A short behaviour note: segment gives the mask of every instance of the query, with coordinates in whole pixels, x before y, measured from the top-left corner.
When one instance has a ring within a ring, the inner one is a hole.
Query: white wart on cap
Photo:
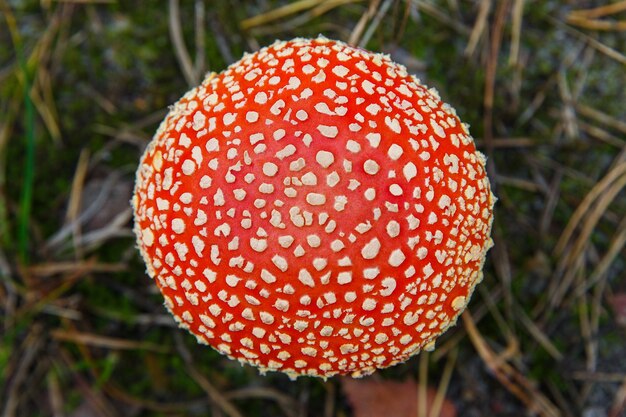
[[[454,323],[480,280],[486,252],[493,245],[490,236],[494,200],[485,171],[485,160],[452,108],[390,58],[320,37],[279,42],[245,57],[220,74],[210,74],[202,84],[188,92],[170,111],[141,159],[133,201],[137,242],[150,274],[162,292],[167,307],[183,327],[225,355],[265,370],[326,377],[338,374],[360,376],[403,361],[434,343],[434,339]]]

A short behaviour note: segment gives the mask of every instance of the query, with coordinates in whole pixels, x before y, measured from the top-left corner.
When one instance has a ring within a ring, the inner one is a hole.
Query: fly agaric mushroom
[[[141,159],[133,201],[137,241],[148,270],[163,294],[166,306],[183,328],[227,356],[267,371],[282,371],[291,376],[310,375],[325,377],[341,374],[360,376],[401,362],[423,349],[433,348],[435,338],[455,323],[480,279],[486,252],[493,245],[490,236],[494,200],[485,171],[485,157],[476,150],[467,128],[434,89],[428,89],[390,58],[321,37],[276,43],[244,58],[219,74],[211,74],[173,106]]]

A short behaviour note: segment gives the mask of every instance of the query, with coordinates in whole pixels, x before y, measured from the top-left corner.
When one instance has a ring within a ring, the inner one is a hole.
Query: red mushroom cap
[[[326,377],[338,374],[364,375],[403,361],[419,351],[433,346],[435,338],[455,323],[479,280],[486,253],[492,244],[490,233],[494,200],[486,174],[484,156],[477,151],[467,129],[450,106],[386,56],[320,37],[279,42],[245,57],[220,74],[212,74],[174,105],[141,159],[133,201],[138,245],[149,272],[165,297],[165,304],[183,327],[225,355],[265,370],[280,370],[292,376],[305,374]]]

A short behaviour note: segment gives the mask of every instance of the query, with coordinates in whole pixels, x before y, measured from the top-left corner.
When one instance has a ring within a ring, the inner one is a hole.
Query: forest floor
[[[0,417],[42,416],[97,417],[130,416],[380,416],[396,417],[407,403],[413,415],[474,416],[618,417],[626,415],[626,1],[490,0],[301,0],[292,2],[269,0],[120,1],[110,0],[0,0]],[[172,103],[210,71],[219,72],[242,55],[280,39],[320,35],[387,53],[439,92],[469,126],[479,149],[488,156],[491,181],[498,199],[493,230],[495,246],[489,253],[484,276],[462,320],[439,340],[435,350],[361,380],[300,378],[294,381],[279,373],[262,375],[207,348],[176,326],[139,257],[132,232],[132,212],[129,204],[139,157]],[[417,402],[430,396],[429,408]]]

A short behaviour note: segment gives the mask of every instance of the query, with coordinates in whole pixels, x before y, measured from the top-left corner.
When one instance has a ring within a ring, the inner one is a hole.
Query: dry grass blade
[[[359,43],[359,47],[364,48],[372,37],[390,8],[392,4],[395,0],[385,0],[374,17],[370,25],[364,34],[360,42]]]
[[[561,119],[565,132],[567,138],[572,141],[579,137],[579,132],[576,115],[575,113],[573,104],[575,100],[568,84],[565,70],[558,72],[557,83],[561,97]]]
[[[213,12],[209,12],[209,26],[213,35],[213,39],[217,45],[217,47],[220,52],[224,62],[229,64],[235,61],[231,46],[231,41],[229,35],[225,31],[223,26],[219,19],[217,19]]]
[[[502,356],[497,354],[491,349],[478,330],[470,313],[466,310],[462,315],[464,325],[472,343],[486,365],[506,388],[521,401],[522,401],[531,413],[535,413],[543,417],[559,417],[562,415],[555,405],[544,395],[522,374],[504,360]]]
[[[467,45],[464,52],[465,56],[469,57],[473,55],[476,48],[481,37],[483,37],[487,27],[487,21],[492,4],[492,0],[481,0],[480,2],[479,9],[471,34]]]
[[[619,120],[593,108],[588,106],[581,103],[576,103],[576,109],[579,113],[596,121],[603,125],[611,127],[626,135],[626,122]]]
[[[240,22],[240,27],[244,30],[248,30],[254,27],[262,26],[274,21],[297,13],[306,10],[310,9],[327,1],[328,0],[299,0],[285,5],[265,13],[260,14],[244,20]]]
[[[417,386],[417,417],[428,417],[427,391],[428,387],[428,366],[430,355],[428,351],[422,351],[420,354],[418,377],[419,384]]]
[[[610,383],[621,382],[626,379],[626,374],[620,373],[602,372],[576,371],[571,375],[574,380],[581,381],[593,381]]]
[[[470,36],[471,32],[471,29],[460,22],[450,17],[448,13],[442,10],[438,7],[432,3],[424,1],[418,0],[409,0],[420,10],[432,17],[449,26],[459,33],[465,36]]]
[[[24,287],[16,289],[25,300],[14,313],[13,317],[16,322],[26,317],[33,316],[49,307],[53,302],[59,298],[76,284],[80,279],[84,278],[85,273],[91,271],[91,266],[95,263],[93,259],[89,261],[77,263],[75,268],[71,268],[66,271],[63,276],[51,283],[47,280],[30,273],[30,269],[23,266],[19,268],[20,275],[25,283]],[[45,267],[39,267],[35,266],[34,272],[51,272],[50,270],[46,271]],[[42,288],[39,288],[41,283],[47,283],[49,287],[44,295]],[[50,276],[45,277],[50,279]]]
[[[564,356],[558,349],[555,345],[549,338],[525,312],[520,309],[516,309],[517,317],[522,324],[526,327],[528,331],[544,350],[550,354],[555,360],[559,361],[563,360]]]
[[[117,350],[145,350],[160,353],[167,353],[168,349],[162,346],[147,342],[140,342],[131,340],[109,337],[96,334],[87,333],[57,329],[52,331],[51,335],[54,339],[89,346]]]
[[[205,72],[206,64],[206,51],[205,40],[206,36],[205,31],[205,14],[206,16],[204,0],[195,0],[195,17],[194,21],[195,35],[195,59],[194,72],[198,78]]]
[[[183,359],[184,360],[187,372],[192,379],[203,389],[213,403],[216,404],[223,413],[230,417],[244,417],[242,413],[207,379],[205,375],[201,374],[194,365],[192,355],[185,346],[179,334],[176,334],[176,342],[177,350]]]
[[[598,346],[597,339],[593,337],[594,331],[589,305],[590,301],[585,293],[583,296],[578,299],[577,308],[578,306],[578,321],[580,330],[580,334],[583,344],[585,355],[585,369],[592,372],[597,370]],[[579,394],[582,397],[587,397],[592,390],[595,382],[584,382],[579,390]],[[584,272],[582,269],[577,274],[577,281],[581,282],[584,278]]]
[[[576,36],[584,41],[589,45],[601,53],[623,65],[626,65],[626,55],[589,36],[579,31],[572,27],[567,25],[560,21],[549,16],[548,15],[547,20],[551,22],[557,26]]]
[[[46,25],[46,29],[38,39],[26,63],[28,68],[35,68],[30,94],[31,99],[50,135],[53,140],[57,141],[61,138],[60,128],[57,121],[58,117],[55,104],[52,93],[52,83],[51,76],[46,65],[49,60],[52,49],[52,44],[59,31],[63,20],[61,10],[56,10],[51,16]],[[19,71],[15,73],[22,84],[24,82],[23,75]]]
[[[607,189],[621,177],[626,173],[626,163],[622,163],[612,169],[590,190],[572,215],[566,227],[562,233],[554,249],[554,254],[558,256],[562,255],[572,236],[577,227],[581,224],[583,218],[591,209],[601,195],[605,195]]]
[[[34,364],[40,356],[44,341],[44,336],[41,326],[34,324],[30,329],[20,348],[14,352],[13,356],[9,362],[9,366],[3,370],[3,379],[8,382],[5,387],[0,390],[0,399],[3,399],[4,403],[0,409],[3,417],[17,417],[17,412],[20,401],[21,391],[28,382],[29,372]]]
[[[574,16],[570,16],[567,18],[567,22],[573,25],[581,27],[587,29],[598,31],[626,31],[626,21],[612,21],[596,20],[576,17]]]
[[[574,10],[569,13],[567,17],[567,22],[587,29],[608,31],[613,30],[626,30],[626,20],[618,21],[613,21],[599,20],[598,18],[615,14],[626,11],[626,1],[623,0],[612,4],[605,5],[590,9],[584,9]]]
[[[276,389],[265,387],[250,387],[229,391],[223,394],[226,399],[235,399],[256,398],[268,400],[276,402],[284,413],[289,417],[298,417],[298,405],[295,399],[283,393]]]
[[[510,260],[508,244],[502,235],[502,232],[496,228],[493,233],[494,246],[493,251],[495,272],[502,286],[502,293],[504,301],[504,307],[507,321],[512,322],[513,318],[512,310],[514,297],[512,291],[513,274]],[[487,300],[487,304],[492,313],[497,310],[495,307],[495,303],[489,293],[485,292],[484,295]],[[508,326],[504,319],[503,322],[499,324],[501,328],[508,330]]]
[[[618,226],[615,233],[610,242],[608,250],[597,264],[592,272],[582,285],[578,286],[575,292],[575,295],[580,296],[586,291],[603,279],[610,267],[624,249],[626,246],[626,217],[624,217]]]
[[[52,139],[58,142],[61,138],[61,131],[58,120],[58,115],[53,97],[51,76],[47,69],[42,65],[38,65],[39,71],[35,80],[31,96],[44,123]],[[38,86],[41,91],[41,97],[36,89]]]
[[[280,23],[276,22],[252,27],[249,32],[254,36],[267,35],[287,31],[294,30],[301,27],[313,19],[323,15],[333,9],[345,5],[364,1],[362,0],[326,0],[324,1],[320,1],[319,4],[309,10],[298,15],[289,20]]]
[[[446,395],[458,355],[458,350],[456,347],[448,356],[435,397],[431,406],[429,417],[439,417],[442,412]]]
[[[189,86],[196,86],[199,82],[199,74],[196,72],[183,38],[181,20],[179,2],[178,0],[169,0],[168,19],[170,35],[174,47],[174,51],[185,78]]]
[[[622,0],[614,3],[601,6],[595,8],[574,10],[569,13],[573,15],[590,18],[596,18],[618,13],[626,10],[626,1]]]
[[[89,164],[89,155],[90,153],[88,149],[83,149],[80,154],[72,184],[70,194],[66,216],[67,221],[71,222],[75,222],[80,212],[82,197],[82,193],[84,186],[84,182],[87,175]]]
[[[545,201],[544,209],[539,222],[539,230],[542,236],[548,235],[550,226],[552,222],[556,208],[558,204],[561,191],[561,186],[563,177],[563,173],[561,169],[557,169],[554,173],[553,177],[549,184],[547,191],[546,190],[547,197]]]
[[[63,394],[59,378],[53,369],[47,374],[47,379],[48,397],[50,404],[52,415],[54,417],[60,417],[64,415],[64,403]]]
[[[370,4],[366,11],[361,15],[361,17],[352,31],[348,41],[349,45],[357,45],[359,42],[365,29],[367,22],[375,15],[378,8],[380,4],[381,0],[372,0]]]
[[[164,118],[167,113],[167,109],[161,109],[163,110],[158,110],[131,125],[125,125],[120,127],[116,127],[96,124],[94,127],[94,132],[108,136],[115,140],[109,142],[112,147],[114,142],[121,142],[133,144],[140,149],[144,148],[151,137],[142,131],[142,129],[159,122]],[[101,151],[108,153],[110,150],[106,147]]]
[[[7,180],[7,162],[4,156],[13,131],[13,125],[18,113],[19,105],[19,100],[13,100],[6,105],[0,108],[0,111],[3,115],[3,120],[0,121],[0,244],[8,244],[10,235],[9,212],[9,200],[6,192]]]
[[[26,66],[30,69],[35,68],[29,95],[33,104],[37,110],[52,139],[57,140],[61,138],[60,129],[57,120],[57,114],[54,101],[52,95],[51,77],[45,65],[48,61],[52,43],[57,34],[62,22],[61,14],[59,11],[55,11],[47,22],[46,29],[38,39],[32,51],[26,60]],[[16,64],[14,74],[22,87],[25,81],[24,74]],[[5,18],[11,16],[8,6],[3,3],[2,6],[4,8]],[[18,90],[16,93],[21,94]]]
[[[453,336],[444,343],[439,345],[432,354],[434,361],[438,361],[453,351],[451,350],[458,348],[461,340],[465,339],[467,335],[465,329],[462,327],[458,327]],[[485,318],[489,312],[489,308],[485,304],[487,303],[483,303],[478,306],[472,314],[475,324],[479,324],[483,318]],[[498,302],[503,298],[502,294],[503,292],[501,286],[497,286],[489,290],[489,299],[494,302]]]
[[[605,130],[593,125],[587,123],[580,120],[578,120],[577,123],[580,129],[594,138],[617,148],[622,148],[626,143],[624,140],[611,134]]]
[[[524,6],[525,0],[514,0],[513,12],[512,13],[511,36],[511,44],[508,64],[511,66],[516,66],[519,61],[519,56],[520,44],[522,28],[522,22]]]
[[[81,372],[73,372],[71,375],[77,390],[89,414],[101,417],[117,417],[117,413],[110,400],[99,387],[94,386]],[[89,371],[95,378],[99,377],[98,367],[95,365],[94,361],[85,345],[77,344],[78,349],[83,356],[81,366],[84,366],[85,363],[89,365]],[[66,349],[61,349],[59,355],[67,369],[79,369],[78,363],[74,361],[70,354]]]
[[[495,90],[496,74],[505,20],[505,16],[509,7],[507,0],[499,1],[495,14],[494,21],[491,28],[490,39],[489,52],[485,70],[485,80],[483,98],[484,116],[483,114],[484,134],[485,146],[488,159],[487,165],[487,169],[491,176],[495,178],[495,167],[492,156],[493,152],[493,147],[492,142],[494,134],[493,129],[493,110]]]
[[[114,263],[110,264],[104,263],[99,263],[95,258],[84,261],[70,262],[53,262],[41,264],[30,265],[24,269],[31,276],[49,277],[58,274],[69,274],[76,273],[85,274],[103,272],[109,273],[116,272],[120,272],[126,269],[126,265],[119,263]]]
[[[78,220],[82,203],[82,196],[84,188],[85,179],[88,173],[89,161],[89,150],[84,149],[81,151],[75,174],[72,183],[66,216],[66,221],[73,226],[72,235],[75,253],[78,258],[82,258],[82,252],[77,244],[80,238],[81,232],[81,224]]]
[[[119,238],[131,238],[135,236],[132,230],[128,225],[133,215],[131,207],[129,207],[117,214],[108,225],[100,229],[87,233],[85,233],[74,243],[84,251],[92,250],[104,244],[112,239]]]
[[[327,0],[322,3],[311,10],[310,16],[311,18],[318,17],[326,13],[335,8],[349,4],[354,3],[359,3],[365,0]]]
[[[583,210],[576,210],[554,252],[561,255],[558,262],[555,276],[548,291],[549,307],[553,308],[560,304],[570,288],[577,273],[584,266],[583,259],[583,254],[589,243],[590,237],[599,221],[615,198],[626,186],[626,162],[623,162],[610,171],[590,192],[581,205]],[[580,224],[580,231],[576,239],[568,245],[573,232]],[[592,199],[587,198],[592,194],[597,196]],[[613,178],[613,181],[606,181],[607,178]],[[577,223],[573,223],[574,219],[578,219]]]
[[[59,3],[66,3],[85,4],[104,4],[115,3],[118,1],[116,0],[52,0]]]
[[[135,407],[164,414],[184,415],[184,411],[193,410],[197,412],[198,409],[204,408],[208,405],[209,401],[204,398],[197,400],[191,400],[176,402],[164,402],[156,401],[143,397],[131,395],[128,391],[127,387],[120,387],[110,382],[103,384],[103,389],[109,396],[126,404]]]

